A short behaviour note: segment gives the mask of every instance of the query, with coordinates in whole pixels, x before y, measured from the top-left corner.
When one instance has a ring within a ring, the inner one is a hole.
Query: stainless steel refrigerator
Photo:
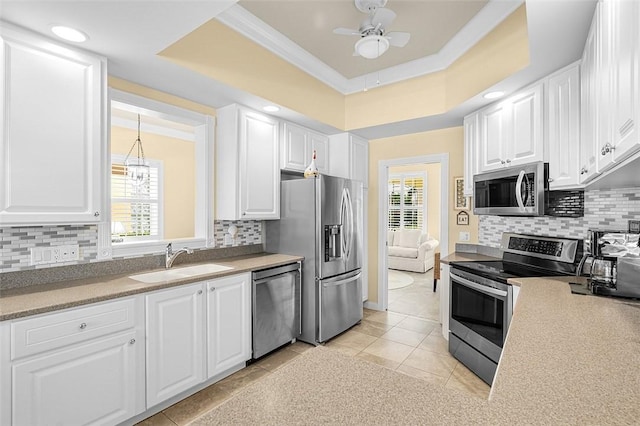
[[[362,264],[363,190],[362,183],[341,178],[321,175],[317,178],[285,180],[281,182],[281,219],[276,221],[266,221],[266,251],[304,256],[302,272],[302,332],[299,339],[312,344],[321,343],[346,330],[360,321],[363,313],[361,268]]]

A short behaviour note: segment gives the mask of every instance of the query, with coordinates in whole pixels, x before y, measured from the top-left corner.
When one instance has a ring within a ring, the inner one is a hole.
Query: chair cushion
[[[404,230],[398,231],[398,235],[395,236],[394,239],[399,239],[399,244],[393,244],[403,247],[417,248],[419,244],[419,240],[422,234],[422,230],[416,229],[414,230]]]
[[[399,257],[416,259],[418,256],[418,248],[413,248],[393,246],[388,248],[388,255],[391,256]]]
[[[392,246],[393,244],[395,232],[391,230],[388,230],[387,242],[388,246]]]

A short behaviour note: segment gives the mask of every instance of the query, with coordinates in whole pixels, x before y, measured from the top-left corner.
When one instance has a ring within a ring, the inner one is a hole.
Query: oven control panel
[[[518,255],[526,257],[543,259],[556,262],[573,263],[582,255],[582,241],[577,239],[554,237],[509,233],[503,233],[501,247],[504,252],[514,255]]]
[[[563,243],[559,241],[539,240],[513,237],[509,239],[508,248],[513,250],[517,250],[522,252],[544,254],[557,257],[562,254]]]

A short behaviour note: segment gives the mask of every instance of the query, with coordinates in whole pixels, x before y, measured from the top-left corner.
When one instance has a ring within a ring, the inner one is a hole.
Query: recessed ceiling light
[[[74,28],[63,26],[52,26],[51,29],[52,32],[59,37],[65,40],[80,43],[86,41],[89,37],[84,33]]]
[[[484,98],[487,99],[496,99],[501,97],[504,96],[504,92],[502,91],[492,91],[494,92],[489,92],[483,95]]]
[[[263,110],[267,112],[276,112],[280,110],[280,108],[274,105],[268,105],[263,107]]]

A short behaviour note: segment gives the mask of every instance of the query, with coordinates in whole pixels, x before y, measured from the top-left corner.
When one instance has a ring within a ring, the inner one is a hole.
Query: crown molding
[[[271,27],[237,4],[218,15],[216,19],[295,66],[341,93],[346,95],[358,92],[364,89],[384,86],[446,69],[520,6],[525,0],[489,0],[486,6],[465,25],[438,53],[375,72],[349,79],[345,77],[282,34]]]

